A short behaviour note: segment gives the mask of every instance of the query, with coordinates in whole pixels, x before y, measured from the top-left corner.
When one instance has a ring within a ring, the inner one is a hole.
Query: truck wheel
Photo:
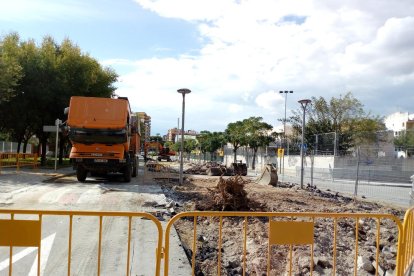
[[[133,159],[132,170],[132,177],[136,177],[137,175],[137,159],[135,158]]]
[[[76,174],[77,172],[77,180],[80,182],[85,182],[87,175],[87,170],[84,168],[80,166],[78,166],[77,169]]]
[[[125,166],[123,173],[124,178],[124,182],[128,182],[127,183],[131,181],[132,173],[132,164],[128,164],[130,165]]]

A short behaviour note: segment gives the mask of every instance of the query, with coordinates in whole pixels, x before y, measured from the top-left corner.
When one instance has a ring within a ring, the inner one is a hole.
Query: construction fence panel
[[[8,275],[148,275],[159,275],[162,250],[162,240],[163,236],[161,223],[151,214],[140,212],[105,212],[83,211],[50,211],[28,210],[0,210],[0,260],[5,260],[0,263],[0,273],[5,273],[8,269]],[[31,267],[21,259],[33,252],[38,253]],[[62,264],[62,259],[68,260]],[[58,245],[52,247],[53,243]]]
[[[20,153],[4,152],[0,152],[0,173],[2,168],[16,168],[16,170],[18,170],[22,167],[28,166],[34,168],[32,169],[36,169],[38,166],[38,154]]]
[[[310,213],[246,212],[191,212],[181,213],[171,218],[167,224],[164,233],[160,222],[151,214],[139,212],[50,211],[30,210],[0,210],[0,260],[0,272],[7,269],[10,275],[84,275],[88,274],[107,275],[161,275],[161,260],[164,259],[164,276],[169,275],[170,238],[173,226],[178,229],[182,244],[192,266],[192,275],[200,275],[205,268],[204,275],[299,275],[337,275],[410,275],[414,258],[414,209],[409,209],[406,214],[403,225],[395,215],[385,214],[345,213]],[[33,252],[38,253],[28,273],[27,269],[31,266],[21,266],[23,258]],[[55,238],[60,241],[54,252],[51,246]],[[155,230],[150,238],[144,230],[150,228]],[[55,265],[46,266],[44,260]],[[66,264],[61,262],[62,257],[67,260]],[[163,233],[165,237],[165,242],[163,247]]]
[[[402,268],[401,271],[406,275],[410,275],[413,270],[414,260],[414,208],[411,208],[406,212],[403,225],[404,233],[404,238],[403,236],[404,241],[401,245],[403,252],[401,263]]]
[[[169,275],[169,237],[172,227],[176,228],[182,238],[182,245],[187,254],[192,266],[193,275],[355,275],[364,275],[368,274],[377,275],[402,275],[401,269],[403,265],[403,247],[397,244],[403,241],[403,225],[397,217],[387,214],[322,213],[232,212],[186,212],[174,216],[167,225],[165,230],[164,269],[164,276]]]

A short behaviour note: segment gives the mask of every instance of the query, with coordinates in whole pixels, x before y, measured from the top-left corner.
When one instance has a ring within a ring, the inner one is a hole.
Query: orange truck
[[[139,120],[131,111],[129,102],[127,97],[109,98],[86,97],[74,96],[70,98],[70,106],[64,111],[68,114],[67,124],[67,128],[69,139],[72,145],[70,156],[73,163],[73,167],[76,171],[78,181],[85,182],[88,172],[95,174],[122,173],[125,182],[130,182],[132,177],[137,176],[138,157],[140,136],[139,129]]]
[[[165,160],[169,162],[172,161],[170,156],[175,156],[176,152],[172,150],[171,150],[167,147],[163,147],[163,145],[159,142],[151,141],[149,142],[145,142],[144,147],[144,160],[147,161],[148,159],[148,155],[150,155],[157,156],[157,160],[160,161]]]

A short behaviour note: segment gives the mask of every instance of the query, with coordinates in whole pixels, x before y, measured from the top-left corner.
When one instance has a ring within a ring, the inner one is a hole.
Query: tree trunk
[[[237,159],[236,161],[237,155],[237,149],[239,149],[235,147],[233,150],[234,156],[234,161],[232,162],[237,163]]]
[[[46,153],[47,141],[47,137],[46,135],[42,135],[41,138],[41,166],[45,166],[46,164]]]
[[[28,140],[25,139],[23,142],[23,153],[26,153],[27,151]]]
[[[19,138],[19,141],[17,143],[17,148],[16,153],[19,153],[20,151],[21,145],[21,141]]]
[[[258,149],[259,148],[253,148],[253,156],[252,163],[252,167],[253,171],[255,169],[256,157]]]
[[[59,147],[59,157],[58,164],[61,165],[63,164],[63,158],[64,146],[65,142],[62,136],[63,135],[58,135],[60,136]]]

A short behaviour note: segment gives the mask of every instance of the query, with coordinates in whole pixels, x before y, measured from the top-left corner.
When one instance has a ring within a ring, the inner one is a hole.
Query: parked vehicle
[[[84,182],[87,176],[88,172],[95,174],[103,174],[121,172],[123,175],[125,182],[130,182],[131,178],[137,176],[137,154],[139,151],[139,142],[140,138],[138,118],[132,114],[127,97],[109,98],[83,97],[75,96],[70,98],[70,106],[64,111],[68,113],[67,126],[68,133],[72,146],[70,157],[73,162],[73,166],[76,171],[78,181]]]

